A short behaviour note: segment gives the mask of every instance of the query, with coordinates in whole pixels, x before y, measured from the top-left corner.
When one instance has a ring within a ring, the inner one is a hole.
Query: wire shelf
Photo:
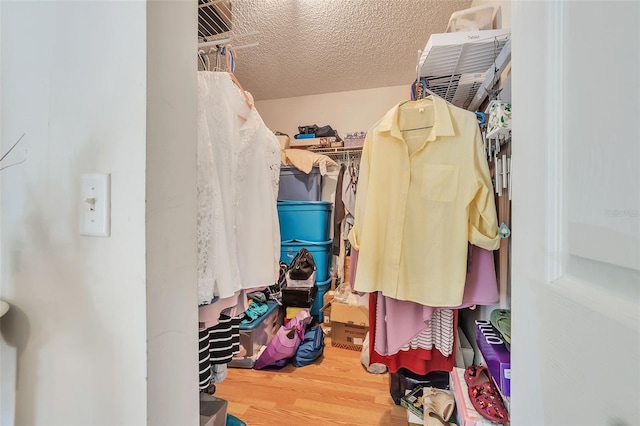
[[[231,43],[242,43],[233,47],[237,49],[244,47],[254,46],[258,43],[253,43],[249,36],[254,36],[259,33],[254,31],[249,16],[248,3],[246,6],[242,0],[198,0],[198,37],[199,47],[202,48]]]
[[[362,147],[312,147],[308,150],[325,155],[333,159],[339,159],[360,158],[362,151]]]

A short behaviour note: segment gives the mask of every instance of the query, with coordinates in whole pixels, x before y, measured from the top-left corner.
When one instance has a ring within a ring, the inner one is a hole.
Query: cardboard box
[[[411,413],[418,418],[418,423],[422,422],[424,418],[424,415],[422,403],[422,399],[424,392],[424,386],[418,386],[409,392],[401,398],[401,405],[405,408]]]
[[[336,137],[323,137],[319,138],[307,138],[297,139],[295,138],[290,140],[290,147],[294,148],[297,147],[307,147],[314,146],[329,147],[333,143],[338,142]]]
[[[367,307],[358,305],[353,306],[335,302],[331,304],[331,310],[332,346],[357,351],[361,351],[369,326],[368,317],[369,315]]]
[[[422,421],[424,420],[419,418],[419,417],[407,410],[407,415],[408,425],[411,426],[423,426],[424,422]]]
[[[457,328],[458,337],[456,340],[456,361],[455,366],[461,368],[465,368],[470,366],[473,364],[474,356],[474,351],[471,345],[461,327]]]
[[[510,354],[500,334],[492,325],[490,321],[484,320],[476,320],[476,342],[488,369],[503,395],[509,397],[510,395],[510,379],[511,375],[510,366]]]
[[[335,292],[333,291],[329,291],[324,294],[323,299],[323,307],[321,310],[324,314],[323,318],[323,322],[328,325],[329,323],[330,325],[331,309],[331,303],[333,299]]]

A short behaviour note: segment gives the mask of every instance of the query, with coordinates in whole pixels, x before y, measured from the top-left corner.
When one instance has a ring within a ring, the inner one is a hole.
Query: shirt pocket
[[[449,202],[453,201],[457,195],[459,167],[458,166],[439,164],[429,164],[424,166],[421,189],[421,194],[424,199],[432,201]]]

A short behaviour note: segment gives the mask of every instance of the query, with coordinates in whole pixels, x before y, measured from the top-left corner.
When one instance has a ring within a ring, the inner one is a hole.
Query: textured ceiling
[[[233,4],[243,22],[237,22],[245,33],[256,31],[257,35],[241,38],[233,43],[238,46],[247,43],[259,42],[259,46],[238,50],[236,75],[246,89],[258,100],[271,99],[379,87],[409,84],[415,79],[417,51],[424,48],[431,33],[440,33],[445,31],[449,18],[453,12],[470,7],[471,0],[235,0]]]

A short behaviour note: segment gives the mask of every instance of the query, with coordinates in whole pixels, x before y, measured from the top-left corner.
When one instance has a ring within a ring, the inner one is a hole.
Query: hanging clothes
[[[375,350],[380,354],[385,355],[394,354],[408,346],[420,347],[416,340],[426,342],[428,338],[425,331],[429,326],[429,322],[434,314],[440,309],[408,301],[403,301],[377,294],[377,305]],[[463,301],[461,305],[449,309],[459,309],[479,305],[495,305],[499,300],[493,252],[470,245],[469,250],[470,254],[467,262],[468,270],[465,283]],[[358,268],[359,252],[352,247],[351,254],[351,268],[350,283],[353,287]],[[439,318],[440,331],[443,327]],[[444,325],[448,330],[449,324]]]
[[[435,348],[443,355],[449,357],[453,351],[453,336],[454,332],[453,327],[453,310],[449,309],[436,309],[427,323],[427,327],[402,347],[400,350],[405,351],[418,348],[431,350]]]
[[[354,223],[357,185],[357,175],[355,167],[352,162],[345,170],[342,188],[342,200],[345,212],[344,221],[343,239],[347,240]]]
[[[199,331],[199,386],[201,390],[206,389],[210,384],[220,382],[226,374],[225,368],[218,368],[215,366],[229,363],[235,355],[240,352],[239,328],[240,324],[240,317],[235,318],[222,314],[219,319],[218,324],[212,327],[205,329]]]
[[[444,356],[439,350],[428,350],[419,348],[406,350],[402,350],[393,355],[381,355],[375,349],[376,323],[378,299],[378,293],[371,293],[369,296],[369,310],[370,362],[383,364],[388,368],[391,373],[397,372],[399,368],[405,368],[417,374],[423,375],[433,371],[452,371],[455,361],[455,352],[448,356]],[[458,310],[453,311],[453,330],[457,329],[458,317]],[[452,337],[452,345],[455,346],[455,332]]]
[[[199,304],[209,303],[215,295],[222,299],[231,297],[239,290],[272,285],[277,280],[280,252],[280,241],[277,203],[280,163],[280,146],[276,137],[265,125],[255,107],[247,105],[245,96],[233,81],[230,74],[222,72],[198,72],[198,286]]]
[[[346,168],[345,164],[341,164],[338,174],[335,194],[334,199],[333,226],[332,254],[336,256],[340,256],[340,248],[342,236],[341,224],[345,216],[345,207],[342,198],[342,190],[344,182]]]
[[[360,164],[354,226],[349,236],[352,246],[359,250],[358,273],[355,279],[355,290],[366,292],[380,291],[386,296],[430,306],[457,306],[462,303],[466,276],[467,242],[488,250],[496,250],[499,245],[497,220],[491,179],[475,114],[447,104],[442,98],[431,96],[419,101],[395,105],[367,134]]]
[[[236,293],[231,297],[217,300],[215,303],[201,306],[198,309],[199,330],[202,330],[210,328],[218,324],[220,316],[224,310],[232,316],[235,316],[247,310],[248,306],[248,302],[246,292],[243,290]]]

